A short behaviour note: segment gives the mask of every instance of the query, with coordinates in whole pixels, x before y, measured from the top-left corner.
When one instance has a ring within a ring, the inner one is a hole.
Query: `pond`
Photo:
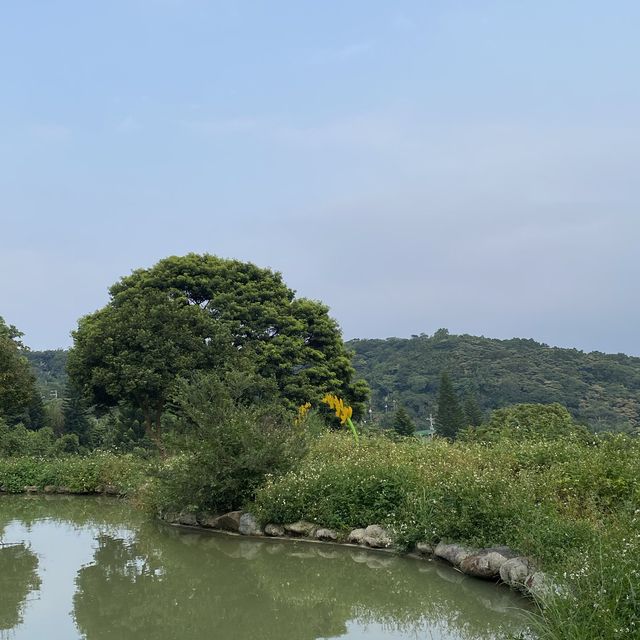
[[[261,639],[315,640],[333,638],[380,640],[430,639],[437,640],[501,638],[522,631],[527,601],[504,587],[470,578],[436,561],[424,561],[334,545],[246,538],[173,527],[154,521],[125,502],[113,499],[58,496],[0,496],[0,637],[14,640],[133,639],[163,640],[213,638],[238,640]]]

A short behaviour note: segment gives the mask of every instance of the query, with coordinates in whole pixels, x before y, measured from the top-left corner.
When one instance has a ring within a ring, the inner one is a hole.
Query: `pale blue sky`
[[[286,281],[302,295],[327,302],[349,338],[431,333],[438,328],[497,337],[531,337],[551,344],[640,355],[639,245],[640,229],[640,2],[517,0],[213,2],[202,0],[22,0],[0,4],[0,315],[26,332],[26,342],[36,349],[67,346],[78,317],[105,304],[109,285],[136,267],[150,266],[163,256],[198,251],[249,260],[282,271]]]

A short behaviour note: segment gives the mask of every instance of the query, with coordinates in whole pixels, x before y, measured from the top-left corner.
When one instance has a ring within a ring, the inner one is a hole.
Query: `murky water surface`
[[[132,639],[141,640],[212,639],[309,640],[332,638],[379,640],[500,638],[521,631],[527,602],[505,588],[466,577],[444,565],[347,548],[309,543],[248,539],[175,528],[152,521],[122,501],[95,498],[0,496],[0,637],[15,640]]]

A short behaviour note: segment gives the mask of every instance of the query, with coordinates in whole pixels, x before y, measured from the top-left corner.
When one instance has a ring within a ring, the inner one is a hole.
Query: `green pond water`
[[[379,640],[500,638],[522,631],[528,602],[504,587],[468,578],[443,564],[342,547],[293,541],[250,539],[168,526],[154,521],[122,501],[94,498],[0,495],[0,638],[14,640],[135,639],[164,640],[216,639],[305,640],[335,638]]]

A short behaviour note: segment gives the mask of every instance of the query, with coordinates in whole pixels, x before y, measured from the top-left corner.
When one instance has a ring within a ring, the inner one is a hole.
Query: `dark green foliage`
[[[463,410],[466,426],[478,427],[483,421],[483,414],[478,403],[475,393],[467,392],[464,397]]]
[[[72,383],[83,391],[88,400],[100,407],[114,407],[124,402],[144,412],[147,435],[160,444],[160,421],[169,392],[177,377],[199,369],[216,366],[226,355],[225,339],[213,320],[196,305],[191,305],[184,299],[152,287],[132,287],[119,290],[106,307],[80,320],[78,329],[74,332],[74,348],[70,351],[67,366]]]
[[[100,407],[111,407],[123,402],[143,410],[147,435],[160,444],[161,421],[167,400],[177,380],[198,371],[214,371],[220,374],[232,369],[249,366],[266,382],[275,383],[275,390],[291,407],[320,398],[325,391],[339,394],[359,413],[367,396],[367,384],[355,380],[350,354],[345,348],[336,322],[328,316],[328,308],[317,302],[296,298],[279,274],[252,264],[205,255],[166,258],[153,267],[136,271],[110,287],[111,300],[106,307],[80,320],[68,361],[69,376],[90,401]]]
[[[611,430],[632,431],[640,426],[640,358],[550,347],[527,339],[498,340],[466,335],[451,335],[443,330],[432,336],[422,335],[408,339],[392,338],[385,340],[353,340],[346,344],[356,352],[354,364],[359,374],[367,380],[372,390],[373,413],[383,412],[385,396],[393,396],[417,419],[423,419],[434,411],[441,371],[448,370],[457,392],[474,389],[481,409],[484,414],[496,408],[518,403],[562,403],[575,418],[595,430]]]
[[[242,507],[263,483],[268,475],[284,473],[304,451],[305,440],[302,434],[294,429],[291,415],[275,404],[258,404],[247,401],[244,390],[253,387],[252,383],[219,378],[216,374],[198,374],[190,382],[181,381],[172,399],[171,410],[175,420],[169,449],[177,454],[162,466],[149,499],[152,509],[165,513],[182,510],[215,513]]]
[[[97,418],[89,417],[90,425],[88,434],[89,448],[97,448],[117,452],[136,453],[142,455],[154,448],[153,442],[146,435],[143,411],[122,403]]]
[[[22,335],[15,327],[6,324],[0,316],[0,415],[10,424],[22,423],[28,427],[35,429],[43,426],[43,407],[41,398],[36,386],[35,378],[25,356],[26,350],[20,340]]]
[[[441,376],[440,385],[438,394],[436,420],[436,432],[440,435],[447,438],[454,439],[460,429],[464,428],[465,424],[465,418],[458,399],[448,374],[444,371]]]
[[[3,637],[5,631],[10,635],[13,629],[22,622],[22,614],[25,607],[29,593],[38,589],[41,583],[37,570],[39,562],[36,554],[25,544],[15,544],[4,548],[0,546],[0,595],[0,633]]]
[[[415,424],[406,410],[401,406],[395,413],[392,425],[394,430],[401,436],[412,436],[415,432]]]
[[[78,389],[67,381],[65,388],[63,404],[63,420],[64,432],[68,434],[74,434],[77,438],[81,446],[85,447],[90,444],[90,429],[91,425],[90,416],[90,411],[84,397]]]

